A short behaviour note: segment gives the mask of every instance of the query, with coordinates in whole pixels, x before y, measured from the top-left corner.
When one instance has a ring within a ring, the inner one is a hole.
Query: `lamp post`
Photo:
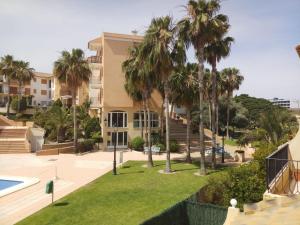
[[[224,145],[225,133],[225,127],[223,127],[221,128],[222,134],[222,163],[224,163],[224,155],[225,149]]]
[[[116,166],[116,152],[117,136],[117,126],[115,123],[113,126],[114,130],[113,134],[115,135],[112,135],[112,139],[114,140],[114,152],[113,167],[113,175],[117,175]]]

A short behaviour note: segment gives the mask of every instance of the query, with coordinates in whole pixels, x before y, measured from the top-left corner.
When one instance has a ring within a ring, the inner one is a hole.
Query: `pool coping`
[[[0,198],[5,196],[7,195],[23,189],[33,185],[41,181],[39,179],[35,177],[30,177],[12,176],[8,176],[0,175],[0,180],[8,180],[19,181],[24,182],[0,191]]]

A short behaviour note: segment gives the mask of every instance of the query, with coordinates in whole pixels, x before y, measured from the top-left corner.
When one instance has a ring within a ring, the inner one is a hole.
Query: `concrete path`
[[[51,195],[45,194],[45,187],[47,182],[54,179],[54,184],[55,188],[54,201],[59,199],[80,187],[85,185],[106,173],[112,169],[113,152],[96,152],[78,156],[71,154],[64,154],[52,156],[37,156],[33,154],[6,154],[0,155],[0,176],[12,176],[35,177],[40,179],[40,182],[34,185],[0,198],[0,225],[10,225],[15,223],[32,214],[51,203]],[[123,160],[125,162],[129,160],[147,160],[147,156],[142,153],[133,151],[124,152]],[[163,160],[166,158],[165,154],[152,156],[154,160]],[[170,158],[176,158],[184,156],[179,154],[172,154]],[[119,152],[117,158],[119,164]],[[56,175],[59,179],[55,180]]]
[[[291,155],[293,160],[299,160],[300,162],[300,129],[299,129],[295,137],[290,142],[289,147]],[[297,119],[300,127],[300,116],[297,116]],[[300,164],[299,162],[299,166],[300,168]]]

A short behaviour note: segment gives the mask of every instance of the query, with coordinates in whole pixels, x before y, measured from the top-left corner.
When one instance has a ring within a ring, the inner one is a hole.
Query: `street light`
[[[113,167],[113,175],[117,175],[116,166],[116,152],[117,136],[117,130],[118,132],[117,126],[115,123],[113,126],[113,132],[114,130],[113,134],[115,135],[112,135],[112,139],[114,140],[114,152]]]
[[[225,150],[224,146],[225,132],[225,127],[223,127],[221,128],[222,134],[222,163],[224,163],[224,154]]]

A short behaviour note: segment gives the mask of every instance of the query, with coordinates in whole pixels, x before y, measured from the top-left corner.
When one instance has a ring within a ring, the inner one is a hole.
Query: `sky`
[[[87,56],[95,54],[87,49],[87,42],[99,36],[103,32],[112,32],[129,34],[135,29],[142,35],[153,17],[171,15],[176,22],[186,14],[183,7],[188,0],[70,0],[54,0],[50,1],[38,0],[0,0],[0,56],[11,54],[17,59],[29,61],[31,66],[37,71],[44,72],[51,72],[55,60],[59,57],[62,50],[70,50],[74,48],[80,48],[84,50]],[[300,100],[300,59],[295,52],[295,46],[300,43],[300,0],[222,0],[221,13],[228,15],[231,26],[229,33],[235,40],[231,50],[230,56],[218,63],[218,70],[228,67],[237,67],[245,79],[237,94],[245,93],[256,97],[271,98],[275,97],[296,100]],[[193,50],[189,52],[189,61],[195,61]]]

